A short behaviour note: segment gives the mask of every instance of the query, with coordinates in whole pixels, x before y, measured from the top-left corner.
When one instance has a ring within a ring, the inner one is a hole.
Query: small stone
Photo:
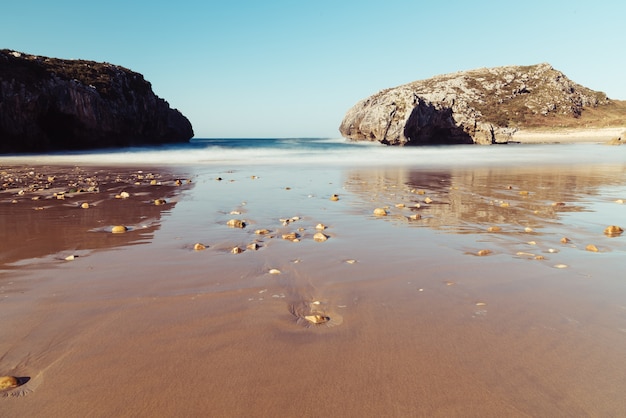
[[[588,251],[593,252],[597,252],[600,250],[593,244],[589,244],[584,248]]]
[[[502,231],[502,228],[498,226],[490,226],[492,227],[488,227],[487,231],[490,232],[498,232]]]
[[[154,202],[155,205],[162,205],[166,204],[166,200],[164,199],[155,199]]]
[[[70,255],[66,257],[63,259],[67,261],[71,261],[75,260],[76,256],[74,255]]]
[[[82,203],[80,207],[84,209],[88,209],[90,207],[89,204],[90,203],[85,202],[83,203]]]
[[[570,242],[571,241],[570,239],[566,237],[562,237],[560,240],[561,243],[566,244]]]
[[[492,254],[492,251],[487,249],[482,249],[484,250],[479,250],[477,253],[478,256],[486,256]]]
[[[534,232],[533,228],[529,227],[525,227],[524,231],[527,233],[531,233]]]
[[[557,264],[553,266],[556,268],[561,269],[569,268],[568,267],[568,265],[564,264]]]
[[[0,378],[0,391],[3,390],[14,388],[19,386],[19,381],[16,377],[10,376],[3,376],[1,377]]]
[[[333,194],[330,199],[332,201],[338,201],[339,199],[338,195],[337,194]]]
[[[425,195],[426,193],[426,191],[422,189],[418,190],[415,193],[419,195]]]
[[[246,246],[246,248],[249,250],[257,251],[260,247],[257,243],[251,243]]]
[[[324,315],[316,314],[314,315],[308,315],[304,316],[305,319],[310,322],[317,325],[320,324],[326,323],[326,322],[330,321],[330,317]]]
[[[294,232],[289,232],[291,233],[282,234],[282,239],[287,240],[296,241],[294,240],[298,239],[298,234]]]
[[[421,219],[421,215],[416,213],[417,214],[413,214],[409,216],[409,219],[412,220],[417,220]]]
[[[426,197],[424,200],[425,203],[428,204],[432,203],[433,201],[430,197]]]
[[[124,233],[129,229],[125,226],[121,225],[115,225],[117,226],[113,226],[111,230],[112,233]]]
[[[157,185],[158,183],[156,179],[154,179],[150,181],[150,185]]]
[[[373,214],[376,216],[385,216],[387,215],[387,211],[383,208],[376,208],[375,210],[374,208]]]
[[[485,302],[476,302],[475,305],[478,306],[485,306],[488,304]]]
[[[236,219],[232,219],[227,222],[227,224],[228,226],[234,228],[244,228],[246,224],[245,223],[243,220]]]
[[[356,262],[357,261],[353,259],[349,259],[345,261],[348,264],[355,264]]]
[[[529,192],[524,190],[523,191],[519,191],[519,195],[526,196],[530,195],[529,194]]]
[[[566,205],[564,202],[553,202],[552,205],[554,207],[562,207]]]
[[[320,223],[318,223],[315,228],[318,230],[325,230],[327,228],[324,224]]]
[[[239,254],[243,252],[244,250],[242,248],[238,247],[234,247],[231,251],[232,254]]]
[[[550,248],[547,251],[550,253],[558,253],[559,251],[558,249]]]
[[[317,242],[323,242],[327,240],[328,238],[329,237],[321,232],[318,232],[314,234],[313,239]]]
[[[623,233],[623,229],[620,227],[615,225],[611,225],[604,229],[604,234],[611,237],[620,235]]]
[[[507,202],[502,202],[500,205],[500,207],[505,208],[510,207],[510,204]]]
[[[119,194],[119,198],[124,199],[126,199],[130,197],[130,194],[128,192],[124,191]]]
[[[401,203],[397,204],[394,206],[397,208],[404,208],[405,206],[405,204]]]
[[[201,251],[206,249],[206,246],[204,244],[200,243],[195,243],[193,249],[196,251]]]
[[[260,235],[266,235],[270,233],[271,231],[267,229],[257,229],[256,231],[255,229],[255,234]]]
[[[541,255],[537,255],[533,258],[536,260],[545,260],[545,257]]]
[[[623,199],[617,199],[615,202],[615,203],[620,204],[624,204],[625,200]]]
[[[269,271],[269,275],[270,274],[276,275],[281,274],[281,271],[277,269],[270,269]]]

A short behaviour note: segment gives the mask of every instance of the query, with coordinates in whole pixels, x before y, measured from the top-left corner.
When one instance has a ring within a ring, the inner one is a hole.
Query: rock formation
[[[30,55],[8,50],[0,50],[0,152],[39,152],[53,150],[75,150],[188,141],[193,135],[192,125],[179,111],[170,108],[168,103],[154,94],[150,84],[140,74],[116,65],[82,60],[64,60]]]
[[[354,140],[376,141],[392,145],[408,145],[474,143],[487,144],[507,142],[515,131],[521,127],[554,125],[554,121],[578,118],[585,109],[608,105],[613,102],[603,93],[594,91],[572,82],[562,73],[545,63],[531,66],[511,66],[473,70],[438,76],[381,91],[359,102],[348,111],[340,126],[340,132],[344,137]]]

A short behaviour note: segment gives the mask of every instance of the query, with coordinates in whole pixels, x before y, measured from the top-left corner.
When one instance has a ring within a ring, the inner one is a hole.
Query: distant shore
[[[571,128],[544,130],[538,129],[524,129],[516,131],[512,136],[511,142],[530,143],[574,143],[597,142],[607,142],[617,138],[621,138],[622,143],[626,134],[626,126],[624,127],[598,128]]]

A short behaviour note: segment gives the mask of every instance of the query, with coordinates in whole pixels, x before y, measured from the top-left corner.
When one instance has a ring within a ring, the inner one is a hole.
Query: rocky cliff
[[[119,66],[82,60],[64,60],[30,55],[8,50],[0,50],[0,152],[37,152],[53,150],[73,150],[188,141],[193,135],[192,125],[179,111],[170,108],[168,103],[154,94],[150,84],[140,74]]]
[[[340,132],[344,137],[354,140],[378,141],[389,145],[407,145],[461,143],[473,143],[488,144],[508,141],[513,133],[519,128],[535,126],[566,126],[569,122],[578,118],[588,109],[611,106],[613,102],[604,93],[591,90],[571,81],[562,73],[545,63],[531,66],[510,66],[473,70],[438,76],[381,91],[359,102],[348,111],[340,126]]]

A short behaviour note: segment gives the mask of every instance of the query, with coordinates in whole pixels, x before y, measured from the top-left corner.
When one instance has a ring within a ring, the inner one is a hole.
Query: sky
[[[144,75],[157,94],[190,119],[197,138],[277,137],[340,137],[338,128],[347,110],[358,101],[381,90],[436,75],[484,67],[548,63],[574,81],[592,89],[605,92],[610,98],[626,100],[626,2],[614,0],[534,0],[507,2],[454,0],[429,2],[405,0],[275,0],[271,1],[225,0],[170,1],[116,0],[101,2],[86,0],[24,0],[7,2],[1,7],[0,48],[56,58],[93,60],[120,65]]]

